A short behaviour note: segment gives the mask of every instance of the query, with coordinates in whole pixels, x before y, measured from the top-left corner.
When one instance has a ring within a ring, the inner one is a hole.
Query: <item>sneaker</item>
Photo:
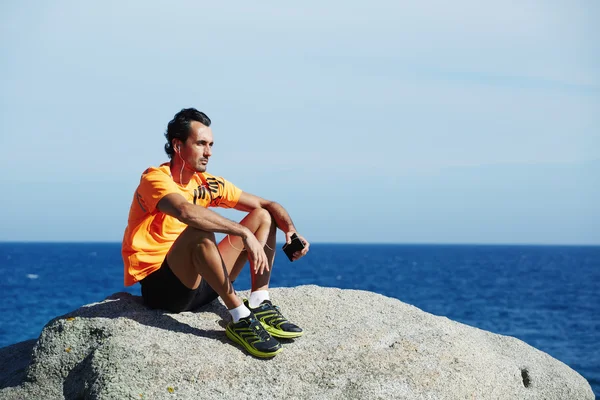
[[[250,308],[248,300],[244,299],[243,301],[260,322],[265,329],[269,333],[274,337],[281,338],[295,338],[303,335],[303,330],[295,324],[289,322],[281,313],[279,307],[272,304],[270,300],[264,300],[259,306],[254,309]]]
[[[236,323],[230,322],[226,328],[226,333],[229,338],[242,346],[252,355],[258,357],[272,357],[282,351],[282,345],[266,331],[253,314],[249,316],[241,319]]]

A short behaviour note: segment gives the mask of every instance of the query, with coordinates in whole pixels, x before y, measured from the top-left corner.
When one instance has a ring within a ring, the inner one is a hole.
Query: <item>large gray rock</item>
[[[289,318],[304,327],[306,333],[303,337],[284,343],[284,351],[271,360],[254,359],[227,339],[223,328],[230,319],[226,310],[217,300],[199,312],[172,314],[149,310],[142,305],[139,298],[121,292],[102,302],[88,305],[50,322],[44,329],[35,346],[25,378],[23,367],[31,353],[31,343],[26,342],[0,350],[0,359],[10,353],[14,362],[2,366],[0,399],[258,399],[311,398],[390,399],[595,399],[590,386],[584,378],[561,362],[515,338],[494,334],[429,314],[397,300],[369,292],[308,286],[272,289],[271,296]],[[20,347],[21,357],[15,357]]]

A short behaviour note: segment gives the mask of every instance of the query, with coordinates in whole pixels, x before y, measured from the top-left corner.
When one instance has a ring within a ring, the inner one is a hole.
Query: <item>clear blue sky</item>
[[[1,241],[121,241],[134,189],[144,168],[165,161],[163,131],[175,112],[190,105],[206,112],[213,121],[215,146],[208,172],[228,178],[244,190],[283,203],[308,241],[319,242],[486,243],[600,244],[600,3],[596,1],[503,1],[499,2],[461,1],[402,2],[306,1],[293,5],[276,1],[244,2],[51,1],[5,1],[0,4],[0,134]],[[240,219],[241,214],[229,211],[226,216]]]

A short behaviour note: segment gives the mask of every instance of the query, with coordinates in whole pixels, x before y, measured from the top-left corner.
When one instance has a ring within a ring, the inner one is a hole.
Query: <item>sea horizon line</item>
[[[361,246],[367,246],[371,245],[380,246],[454,246],[458,247],[465,246],[513,247],[600,247],[600,243],[511,243],[461,242],[374,242],[346,242],[324,241],[310,241],[311,245]],[[107,245],[120,245],[121,241],[89,241],[63,240],[59,241],[55,240],[26,240],[8,241],[0,240],[0,245],[7,244],[61,244],[84,245],[94,244]],[[277,242],[278,245],[283,245],[285,242]]]

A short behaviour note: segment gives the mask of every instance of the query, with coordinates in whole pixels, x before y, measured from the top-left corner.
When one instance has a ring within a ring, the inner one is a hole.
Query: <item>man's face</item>
[[[190,133],[180,150],[181,157],[185,160],[187,167],[196,171],[197,172],[204,172],[206,171],[209,158],[212,154],[213,136],[211,128],[204,125],[197,121],[192,121],[190,129]]]

